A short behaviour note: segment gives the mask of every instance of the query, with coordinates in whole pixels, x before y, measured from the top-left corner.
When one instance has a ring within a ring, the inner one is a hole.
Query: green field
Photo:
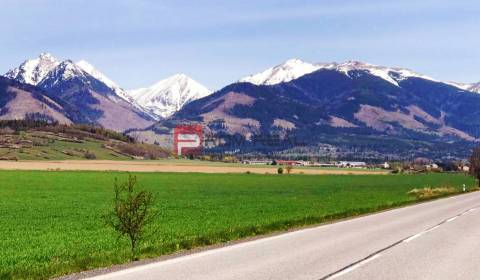
[[[106,142],[91,139],[87,139],[82,143],[76,143],[65,141],[54,141],[45,146],[35,146],[30,148],[16,149],[0,148],[0,156],[5,157],[15,157],[19,160],[80,160],[85,159],[84,154],[87,151],[95,154],[98,159],[107,160],[128,160],[132,158],[106,149],[102,145]]]
[[[183,249],[247,237],[269,232],[346,217],[414,202],[415,198],[408,195],[408,191],[414,188],[424,187],[474,185],[474,180],[466,175],[443,174],[411,175],[365,175],[361,176],[339,175],[291,175],[138,173],[138,178],[142,187],[153,192],[157,199],[156,206],[161,213],[156,223],[158,234],[151,238],[141,249],[141,258],[153,257]],[[115,234],[103,225],[101,217],[112,203],[114,178],[125,179],[127,173],[102,172],[0,171],[0,279],[42,279],[97,267],[127,262],[129,255],[129,246],[125,240],[117,241]]]

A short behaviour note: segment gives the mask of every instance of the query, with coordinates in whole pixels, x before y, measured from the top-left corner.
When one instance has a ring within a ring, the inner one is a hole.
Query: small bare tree
[[[118,234],[119,238],[126,236],[129,239],[131,247],[132,259],[136,259],[136,253],[138,246],[145,236],[147,228],[152,222],[156,214],[153,208],[154,200],[152,193],[144,190],[140,191],[136,189],[137,182],[137,178],[129,174],[128,181],[121,183],[115,178],[114,188],[115,196],[113,209],[104,217],[106,224],[114,229]]]
[[[474,149],[472,154],[470,158],[470,171],[469,169],[470,174],[476,178],[477,180],[478,186],[480,189],[480,147],[478,147]]]
[[[287,165],[286,168],[287,174],[290,174],[293,168],[293,166],[291,165]]]

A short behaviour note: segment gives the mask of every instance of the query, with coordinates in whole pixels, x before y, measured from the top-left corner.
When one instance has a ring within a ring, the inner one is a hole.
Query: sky
[[[281,63],[291,58],[297,58],[310,62],[339,62],[357,60],[380,65],[404,67],[440,80],[463,82],[480,82],[480,1],[476,0],[319,0],[315,1],[297,0],[228,1],[220,0],[163,1],[159,0],[0,0],[0,74],[17,66],[27,58],[36,57],[42,52],[48,52],[61,59],[87,60],[124,88],[129,89],[148,86],[175,73],[185,73],[214,91],[243,77]]]

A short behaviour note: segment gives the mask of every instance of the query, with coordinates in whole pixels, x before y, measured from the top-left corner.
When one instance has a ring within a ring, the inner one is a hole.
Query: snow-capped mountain
[[[120,131],[147,127],[153,123],[153,118],[141,110],[125,97],[119,94],[121,88],[103,74],[88,63],[84,61],[77,64],[70,60],[61,61],[48,54],[44,53],[37,58],[26,61],[19,67],[7,72],[6,76],[18,82],[34,86],[38,91],[42,91],[45,96],[57,104],[68,119],[75,123],[87,123],[100,125],[104,127]],[[24,105],[24,111],[38,112],[31,102]]]
[[[207,96],[212,92],[205,87],[184,74],[176,74],[166,79],[162,80],[147,88],[142,88],[134,90],[128,91],[128,93],[135,101],[139,105],[152,115],[156,115],[158,119],[163,118],[168,118],[183,107],[186,104],[193,101]]]
[[[319,145],[327,143],[341,150],[345,148],[345,155],[350,156],[351,151],[355,149],[355,154],[362,153],[367,157],[382,159],[387,155],[402,158],[424,156],[441,158],[446,155],[463,158],[469,155],[471,148],[480,142],[480,123],[473,121],[480,118],[480,94],[475,94],[402,68],[385,67],[352,61],[344,63],[318,64],[309,67],[298,61],[290,61],[287,66],[275,67],[256,77],[255,83],[268,83],[258,85],[246,82],[233,83],[206,97],[186,105],[170,118],[147,129],[149,133],[167,131],[179,123],[200,122],[221,144],[215,147],[214,151],[229,151],[271,153],[282,151],[302,153],[301,149],[292,143],[291,139],[301,139],[305,155],[318,150]],[[273,137],[279,137],[277,144],[260,142]],[[291,78],[307,72],[308,68],[317,70],[294,79]],[[274,84],[282,78],[293,80]],[[238,145],[238,137],[243,137],[242,145]]]
[[[36,58],[27,60],[18,67],[6,72],[5,77],[16,80],[20,82],[32,85],[38,85],[46,78],[49,73],[62,63],[62,61],[56,58],[49,53],[42,53]],[[131,97],[127,95],[125,90],[120,87],[113,81],[87,61],[81,60],[76,63],[70,61],[62,65],[63,70],[57,68],[57,72],[65,70],[63,79],[67,79],[76,75],[82,76],[82,70],[91,76],[100,81],[113,90],[118,95],[128,101],[132,102]],[[79,68],[75,67],[76,64]]]
[[[48,72],[44,77],[37,85],[43,88],[49,88],[61,83],[67,82],[75,79],[81,81],[85,83],[90,83],[93,81],[89,81],[90,75],[89,75],[73,62],[70,60],[66,60],[61,62],[55,67]]]
[[[73,121],[77,123],[94,123],[112,129],[119,131],[124,131],[129,129],[142,128],[146,127],[152,123],[152,118],[148,116],[129,102],[119,96],[107,85],[86,72],[79,66],[70,60],[65,60],[49,72],[46,76],[37,86],[47,91],[48,96],[59,101],[67,110],[68,114]]]
[[[48,53],[41,53],[38,57],[33,59],[29,59],[23,62],[20,66],[9,71],[5,75],[5,77],[16,80],[20,82],[32,85],[36,85],[40,83],[50,71],[60,64],[60,61]]]
[[[247,82],[258,85],[273,85],[281,83],[288,82],[321,69],[335,70],[349,76],[351,71],[358,70],[366,71],[373,75],[383,79],[397,86],[399,81],[412,77],[416,77],[433,81],[435,80],[427,76],[416,73],[410,70],[401,68],[380,66],[357,61],[350,61],[343,63],[321,63],[313,64],[297,59],[290,59],[284,63],[268,69],[262,72],[240,79],[239,82]]]
[[[298,59],[290,59],[284,63],[268,69],[262,72],[240,79],[240,82],[247,82],[258,85],[271,85],[290,81],[320,69],[318,65],[311,64]]]
[[[131,96],[129,96],[125,90],[119,86],[113,81],[103,73],[91,64],[85,60],[81,60],[76,63],[77,67],[78,66],[84,71],[89,74],[93,77],[102,82],[116,93],[117,95],[130,102],[133,103],[133,100]]]
[[[129,103],[137,110],[145,114],[154,119],[159,119],[169,117],[187,103],[210,94],[210,91],[202,85],[182,74],[175,75],[159,82],[150,87],[133,90],[128,92],[87,61],[81,60],[75,63],[70,60],[61,61],[48,53],[42,53],[39,57],[27,60],[18,67],[6,72],[5,77],[24,83],[32,85],[39,86],[44,89],[50,90],[55,87],[57,91],[65,88],[72,88],[72,84],[85,85],[89,85],[97,92],[108,93],[104,96],[114,102],[118,103],[120,99]],[[63,85],[58,88],[58,84]]]

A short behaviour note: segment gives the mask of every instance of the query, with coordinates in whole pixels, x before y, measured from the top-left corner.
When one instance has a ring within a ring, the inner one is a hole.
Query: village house
[[[364,162],[360,162],[346,161],[341,161],[337,163],[337,167],[346,168],[366,168],[367,166],[368,165]]]

